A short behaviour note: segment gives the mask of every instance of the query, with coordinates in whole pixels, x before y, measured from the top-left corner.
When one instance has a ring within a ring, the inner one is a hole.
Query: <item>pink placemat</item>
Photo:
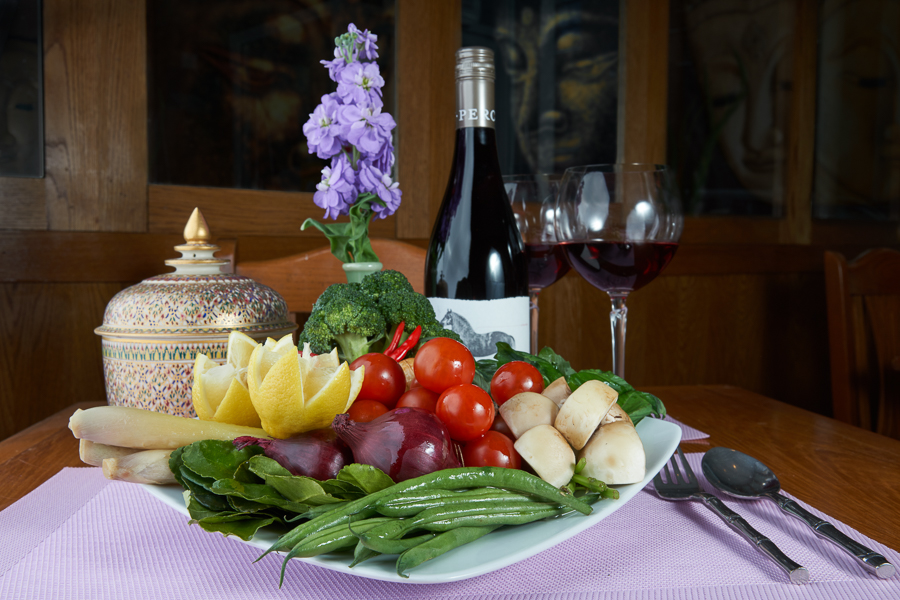
[[[681,441],[686,442],[695,441],[709,438],[709,434],[685,424],[678,420],[666,415],[663,420],[674,424],[680,427],[682,431],[682,436]]]
[[[819,540],[799,522],[779,512],[773,502],[727,502],[811,572],[812,582],[804,586],[789,585],[780,571],[698,502],[667,503],[645,489],[614,515],[572,539],[524,561],[478,578],[445,584],[396,584],[337,573],[296,561],[289,564],[284,588],[277,588],[280,557],[270,555],[254,565],[259,552],[235,539],[207,533],[187,523],[187,518],[153,498],[137,485],[106,481],[98,468],[67,469],[0,514],[0,531],[4,532],[0,555],[0,598],[7,599],[209,599],[342,599],[402,600],[416,598],[465,600],[479,598],[496,600],[616,598],[633,600],[790,599],[863,599],[900,598],[900,578],[884,581],[871,576],[838,549]],[[835,521],[840,530],[900,564],[899,554]],[[688,455],[698,474],[700,454]]]

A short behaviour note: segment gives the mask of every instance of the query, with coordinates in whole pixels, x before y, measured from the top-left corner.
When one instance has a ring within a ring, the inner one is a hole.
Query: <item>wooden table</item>
[[[700,443],[684,443],[685,452],[701,452],[712,446],[730,447],[759,458],[777,473],[785,490],[835,518],[894,549],[900,549],[900,441],[874,434],[738,388],[726,386],[681,386],[647,388],[663,400],[670,414],[683,422],[710,434],[710,438]],[[78,457],[78,444],[67,428],[68,418],[76,408],[86,408],[99,403],[81,403],[63,411],[0,443],[0,510],[14,502],[67,466],[83,466]]]

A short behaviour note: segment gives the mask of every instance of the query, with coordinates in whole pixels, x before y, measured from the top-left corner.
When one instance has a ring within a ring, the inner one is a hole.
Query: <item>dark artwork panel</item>
[[[813,216],[824,219],[883,220],[900,218],[900,0],[831,0],[822,3],[820,10],[817,82],[816,154],[813,205]]]
[[[676,171],[686,215],[738,215],[778,217],[782,215],[786,158],[785,147],[788,132],[793,76],[793,51],[795,4],[792,0],[673,0],[670,5],[668,141],[667,163]]]
[[[574,1],[554,0],[462,0],[463,45],[485,46],[494,49],[497,66],[496,96],[498,149],[503,174],[560,173],[570,166],[615,162],[619,51],[619,0]]]
[[[379,56],[377,63],[386,82],[384,93],[385,110],[394,113],[394,23],[395,3],[391,0],[156,0],[148,3],[148,59],[150,174],[151,183],[195,186],[313,192],[325,162],[309,154],[301,128],[324,95],[337,89],[320,61],[334,58],[334,38],[346,32],[350,23],[378,34]]]
[[[29,177],[42,177],[44,173],[43,156],[43,134],[41,4],[40,0],[0,0],[0,176]]]

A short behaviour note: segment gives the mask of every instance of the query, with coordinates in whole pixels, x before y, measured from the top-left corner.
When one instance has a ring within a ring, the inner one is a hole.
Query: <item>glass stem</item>
[[[539,350],[538,341],[538,330],[539,316],[538,299],[540,292],[540,288],[529,288],[530,308],[530,351],[532,355],[537,355]]]
[[[626,304],[627,294],[617,295],[610,294],[612,309],[610,315],[612,342],[613,374],[624,379],[626,324],[627,311]]]

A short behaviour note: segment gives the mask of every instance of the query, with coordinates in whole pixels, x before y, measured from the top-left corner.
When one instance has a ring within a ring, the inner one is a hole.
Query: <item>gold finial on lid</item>
[[[187,243],[197,243],[206,244],[210,239],[210,233],[208,224],[200,211],[199,207],[195,207],[184,229],[183,235]]]
[[[229,264],[227,260],[216,258],[212,255],[221,248],[210,242],[210,232],[209,227],[199,208],[195,208],[190,217],[184,229],[185,243],[174,248],[182,254],[182,258],[165,260],[165,264],[176,267],[176,273],[180,274],[199,275],[220,274],[220,267]]]

